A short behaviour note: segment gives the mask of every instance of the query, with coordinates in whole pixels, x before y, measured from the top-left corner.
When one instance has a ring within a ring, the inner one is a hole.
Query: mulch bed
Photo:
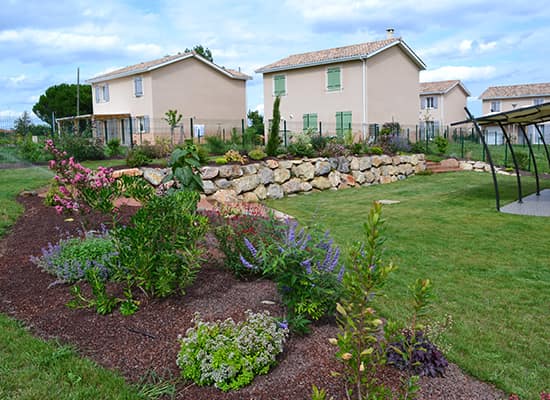
[[[141,298],[142,303],[139,311],[131,317],[123,317],[117,312],[107,316],[101,316],[90,310],[72,310],[65,305],[70,298],[68,285],[59,285],[47,288],[54,279],[29,261],[30,255],[39,255],[42,247],[59,239],[62,233],[79,229],[77,222],[66,222],[64,217],[57,215],[52,208],[45,207],[40,197],[19,197],[18,201],[24,205],[25,213],[11,229],[11,233],[0,242],[0,312],[22,321],[38,336],[46,339],[57,338],[62,342],[75,345],[81,355],[89,357],[105,367],[118,370],[130,381],[134,382],[152,369],[165,377],[178,377],[179,371],[175,362],[179,346],[177,338],[189,329],[194,312],[200,312],[204,320],[224,319],[231,316],[236,320],[243,320],[245,310],[259,311],[267,310],[273,315],[282,317],[283,313],[274,283],[263,279],[247,282],[239,281],[218,266],[220,256],[213,251],[207,254],[208,263],[204,265],[193,285],[184,296],[175,296],[162,300]],[[334,356],[335,348],[328,343],[328,338],[336,336],[338,329],[334,324],[326,323],[313,326],[312,333],[305,337],[291,337],[278,365],[267,375],[256,377],[251,385],[236,392],[224,393],[212,387],[199,387],[189,382],[178,382],[177,399],[209,400],[222,399],[310,399],[312,384],[325,389],[336,399],[345,399],[343,382],[330,376],[330,372],[340,370],[340,365]],[[503,399],[505,395],[487,384],[479,382],[465,375],[454,365],[450,365],[444,378],[422,378],[420,399]],[[388,369],[383,378],[386,382],[396,381],[399,375],[392,369]],[[136,210],[131,207],[121,207],[126,217]],[[276,304],[263,304],[266,299]]]

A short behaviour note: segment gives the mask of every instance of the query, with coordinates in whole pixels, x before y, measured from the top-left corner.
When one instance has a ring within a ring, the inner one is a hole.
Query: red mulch
[[[175,296],[162,300],[142,298],[140,310],[134,316],[124,317],[117,312],[107,316],[101,316],[90,310],[71,310],[65,305],[70,298],[68,285],[59,285],[47,288],[54,278],[38,269],[28,258],[32,255],[39,255],[41,248],[49,242],[55,243],[65,231],[75,232],[79,225],[75,222],[67,222],[52,209],[45,207],[39,197],[21,197],[17,199],[25,206],[26,212],[11,229],[11,233],[0,242],[0,311],[26,323],[35,335],[46,339],[57,338],[61,341],[75,345],[81,354],[89,357],[105,367],[118,370],[130,381],[136,381],[151,369],[166,377],[177,377],[179,372],[175,362],[179,346],[176,336],[184,335],[195,312],[200,312],[205,320],[232,318],[242,320],[246,309],[255,311],[268,310],[272,315],[283,316],[283,310],[273,282],[261,279],[249,282],[239,281],[218,266],[219,256],[213,251],[207,254],[208,263],[204,265],[193,285],[184,296]],[[267,375],[256,377],[251,385],[236,392],[224,393],[212,387],[199,387],[189,382],[178,382],[177,399],[209,400],[222,399],[310,399],[312,384],[325,389],[336,399],[345,399],[343,382],[330,376],[330,372],[339,370],[340,366],[334,357],[335,348],[328,343],[328,338],[336,336],[338,329],[334,324],[326,323],[313,326],[312,333],[305,337],[291,337],[278,365]],[[478,382],[462,373],[456,366],[450,365],[446,378],[422,379],[420,399],[499,399],[505,396],[487,384]],[[384,377],[384,381],[395,381],[399,376],[391,369]],[[126,217],[136,210],[131,207],[121,207]],[[275,301],[275,305],[262,304],[263,300]]]

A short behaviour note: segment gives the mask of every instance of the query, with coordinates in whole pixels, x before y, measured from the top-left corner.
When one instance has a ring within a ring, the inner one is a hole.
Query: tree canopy
[[[213,62],[213,57],[211,51],[206,47],[201,46],[203,45],[195,45],[191,50],[187,48],[186,47],[185,52],[189,52],[193,51],[211,62]]]
[[[52,111],[56,118],[68,117],[77,115],[76,105],[77,91],[77,84],[67,84],[63,83],[49,87],[40,97],[38,102],[33,106],[32,111],[43,121],[51,125]],[[88,114],[92,114],[93,110],[92,105],[92,90],[91,85],[80,85],[80,115]]]

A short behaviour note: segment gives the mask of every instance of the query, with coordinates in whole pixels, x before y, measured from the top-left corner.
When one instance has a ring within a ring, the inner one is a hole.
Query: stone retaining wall
[[[204,166],[200,170],[206,197],[221,203],[230,203],[239,201],[256,202],[266,199],[276,199],[295,194],[314,191],[329,190],[339,190],[352,187],[367,186],[375,184],[384,184],[404,179],[409,176],[426,169],[424,154],[405,156],[374,156],[302,159],[298,160],[267,160],[245,165]],[[115,171],[114,176],[125,174],[134,175],[141,175],[150,183],[161,191],[172,186],[173,182],[161,183],[164,177],[169,173],[169,169],[144,168]]]

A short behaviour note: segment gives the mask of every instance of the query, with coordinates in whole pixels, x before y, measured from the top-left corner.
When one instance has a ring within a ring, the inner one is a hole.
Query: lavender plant
[[[255,314],[247,310],[247,320],[236,324],[230,317],[224,321],[210,322],[204,322],[198,313],[195,315],[193,327],[187,330],[186,336],[180,339],[181,348],[176,361],[182,372],[182,376],[193,381],[199,385],[213,385],[223,391],[233,390],[248,385],[258,374],[266,374],[277,361],[275,357],[283,351],[283,346],[288,334],[288,329],[278,322],[266,312]]]
[[[278,290],[287,309],[287,318],[293,330],[302,333],[307,332],[309,323],[322,317],[334,313],[337,301],[341,292],[341,283],[344,272],[344,268],[340,261],[340,250],[333,242],[328,232],[321,236],[314,229],[311,234],[304,229],[299,230],[296,222],[290,222],[285,230],[282,240],[267,246],[260,242],[257,249],[247,238],[243,238],[248,251],[246,257],[241,254],[241,261],[246,268],[255,271],[260,271],[266,276],[274,280],[277,284]]]

